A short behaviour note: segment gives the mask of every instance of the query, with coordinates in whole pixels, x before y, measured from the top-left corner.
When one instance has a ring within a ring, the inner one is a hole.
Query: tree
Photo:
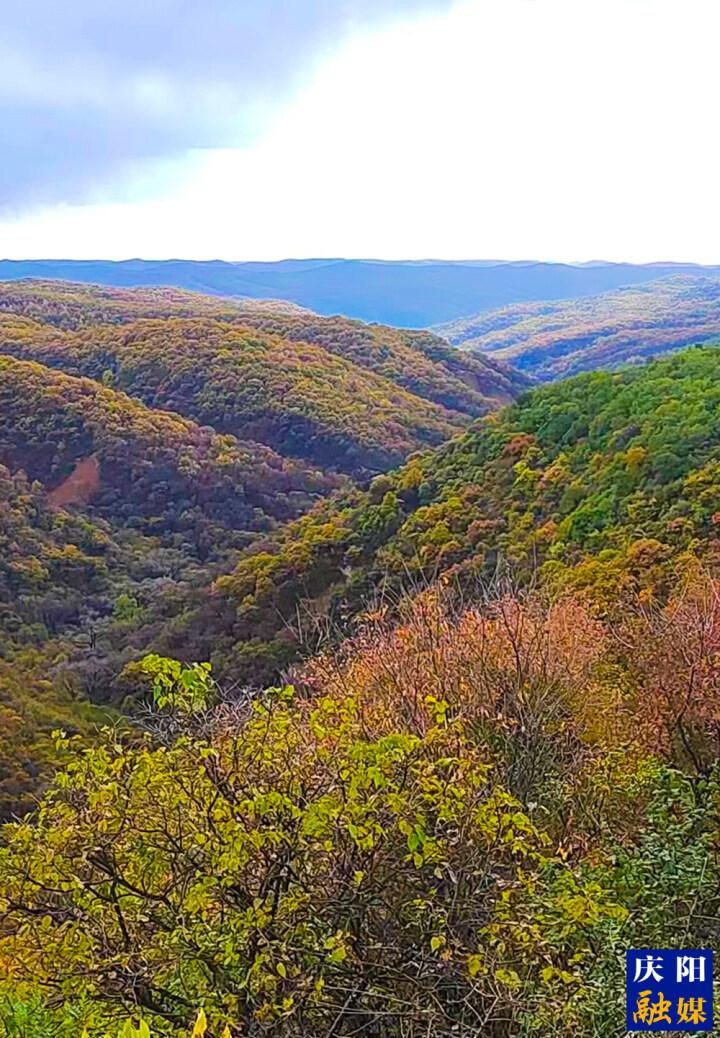
[[[503,1014],[519,1014],[514,981],[506,985],[495,948],[488,962],[482,936],[502,896],[542,866],[544,841],[515,799],[494,780],[490,765],[458,720],[450,721],[441,703],[428,701],[423,734],[367,720],[353,697],[324,697],[308,705],[288,687],[262,697],[238,731],[209,740],[186,736],[168,748],[122,744],[111,731],[101,746],[81,752],[58,778],[35,821],[13,826],[0,857],[0,908],[5,919],[1,958],[12,963],[11,973],[65,999],[88,1002],[100,1019],[114,1007],[141,1008],[162,1027],[182,1027],[202,1005],[211,1020],[227,1022],[251,1037],[269,1028],[277,1035],[347,1034],[361,1026],[378,1034],[437,1035],[488,1029]]]

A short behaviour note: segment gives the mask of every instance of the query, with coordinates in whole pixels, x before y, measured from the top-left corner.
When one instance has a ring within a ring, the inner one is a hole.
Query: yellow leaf
[[[204,1038],[207,1027],[207,1019],[204,1010],[201,1008],[198,1013],[192,1032],[192,1038]]]
[[[517,990],[521,984],[520,978],[514,970],[501,968],[496,971],[495,976],[498,981],[512,990]]]

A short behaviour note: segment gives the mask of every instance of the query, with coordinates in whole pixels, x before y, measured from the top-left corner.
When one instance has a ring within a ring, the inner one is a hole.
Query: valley
[[[720,347],[680,341],[714,336],[714,281],[675,277],[580,302],[525,304],[438,331],[408,330],[319,315],[288,302],[223,299],[170,288],[123,289],[36,280],[0,283],[0,816],[0,1019],[44,1038],[65,1037],[80,1015],[97,1030],[138,1011],[158,1034],[185,1035],[194,1018],[259,1035],[311,1036],[388,1017],[388,1034],[452,1033],[484,1018],[498,1035],[615,1033],[623,947],[691,937],[699,947],[715,940],[720,874],[714,862],[717,740],[720,721]],[[562,365],[595,368],[561,379]],[[357,988],[355,1013],[346,1013],[347,991]]]
[[[716,200],[718,2],[465,0],[160,0],[3,0],[0,20],[0,1038],[609,1038],[717,1033],[720,1014],[720,211]]]

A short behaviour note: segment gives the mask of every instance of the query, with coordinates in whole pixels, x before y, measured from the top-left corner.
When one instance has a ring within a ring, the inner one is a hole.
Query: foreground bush
[[[201,1006],[212,1036],[312,1038],[361,1034],[383,1038],[622,1034],[624,949],[629,946],[712,945],[717,936],[716,789],[713,767],[689,778],[645,751],[632,730],[624,744],[616,731],[588,727],[585,694],[618,684],[619,658],[597,624],[565,603],[507,600],[453,617],[439,595],[418,599],[402,626],[387,631],[381,617],[334,661],[324,657],[299,677],[314,693],[306,698],[289,687],[267,692],[251,704],[208,706],[214,691],[208,670],[154,657],[144,664],[169,719],[146,737],[121,738],[111,730],[95,749],[79,749],[32,820],[8,828],[0,859],[0,974],[9,999],[4,1028],[12,1035],[116,1034],[119,1022],[142,1016],[155,1034],[189,1035]],[[523,768],[519,748],[534,764]]]
[[[543,841],[515,800],[493,781],[491,769],[468,738],[460,721],[448,723],[439,704],[427,732],[365,733],[357,702],[327,698],[306,709],[286,689],[256,705],[239,735],[209,742],[183,739],[170,748],[104,746],[82,754],[59,779],[35,823],[17,826],[2,860],[3,907],[17,924],[7,943],[14,970],[34,975],[65,996],[137,1005],[179,1027],[198,1004],[205,1004],[214,1016],[265,1026],[272,1021],[281,1033],[327,1033],[339,1014],[360,1024],[381,1016],[390,1034],[400,1018],[423,1030],[493,1019],[499,993],[479,937],[492,918],[495,903],[543,865]]]

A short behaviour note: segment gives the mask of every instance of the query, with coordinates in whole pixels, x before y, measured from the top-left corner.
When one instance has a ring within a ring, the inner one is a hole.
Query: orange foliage
[[[706,770],[720,753],[720,582],[699,568],[689,575],[663,607],[637,605],[615,632],[634,682],[631,710],[638,732],[648,749],[675,758],[698,773]]]
[[[435,587],[406,602],[398,625],[384,608],[368,616],[359,634],[336,652],[327,652],[304,665],[298,680],[312,691],[358,697],[369,738],[398,726],[424,734],[437,720],[438,711],[452,717],[461,714],[505,763],[508,781],[515,792],[524,793],[542,779],[548,768],[573,762],[583,753],[585,730],[597,713],[595,672],[609,645],[605,629],[580,598],[563,598],[551,604],[537,594],[521,598],[506,594],[493,601],[459,608],[446,589]],[[547,759],[551,740],[554,744],[553,761]]]
[[[520,598],[511,594],[460,607],[446,588],[433,587],[400,606],[400,619],[385,606],[366,616],[358,634],[337,650],[328,651],[304,665],[297,680],[311,691],[358,697],[369,737],[400,725],[423,734],[436,722],[438,709],[463,716],[511,771],[507,781],[519,793],[538,780],[537,770],[551,741],[554,745],[554,767],[573,771],[595,748],[627,747],[641,753],[655,753],[697,773],[705,772],[720,755],[720,582],[699,569],[688,576],[664,605],[647,604],[641,593],[626,601],[624,616],[599,620],[584,597],[567,595],[552,602],[537,592]]]

